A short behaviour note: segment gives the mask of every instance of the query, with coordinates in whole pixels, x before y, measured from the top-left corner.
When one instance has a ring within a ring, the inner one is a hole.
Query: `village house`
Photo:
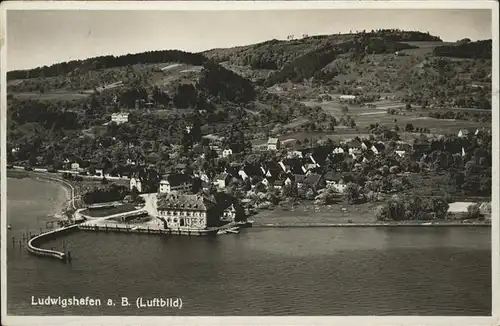
[[[234,206],[234,204],[232,204],[225,209],[224,210],[220,218],[221,221],[224,222],[234,222],[236,217],[236,210]]]
[[[135,188],[140,194],[142,191],[142,182],[140,178],[138,177],[132,177],[130,180],[130,190],[133,190]]]
[[[332,152],[332,154],[336,155],[339,154],[344,154],[344,149],[341,147],[336,147]],[[348,149],[351,150],[353,149]]]
[[[374,143],[371,148],[371,151],[376,155],[378,155],[382,153],[385,149],[385,145],[383,143],[379,142],[378,143]]]
[[[260,177],[264,174],[258,165],[246,163],[248,164],[243,165],[238,172],[238,174],[242,180],[246,180],[250,178],[259,177]]]
[[[295,150],[293,151],[291,151],[287,153],[287,158],[291,158],[289,159],[296,158],[303,158],[303,155],[301,151]]]
[[[117,124],[127,123],[129,118],[129,113],[125,113],[122,112],[118,113],[113,113],[111,116],[111,122],[115,122]]]
[[[192,188],[192,182],[190,176],[185,174],[174,173],[163,177],[161,181],[160,180],[159,191],[161,193],[170,193],[174,191],[179,192],[185,192],[183,193],[191,192]]]
[[[465,138],[469,137],[473,135],[476,135],[476,132],[479,133],[478,129],[466,128],[462,129],[460,129],[457,136],[460,138]]]
[[[406,151],[404,150],[395,150],[395,153],[400,157],[404,157],[406,155]]]
[[[222,157],[226,158],[227,157],[231,156],[233,153],[231,149],[224,149],[222,152]]]
[[[412,145],[406,142],[402,141],[397,141],[396,144],[396,150],[402,151],[409,152],[412,150]]]
[[[356,99],[356,96],[354,95],[341,95],[340,94],[339,99],[344,100],[352,100]]]
[[[362,153],[360,148],[349,148],[348,152],[350,156],[357,155],[361,154]]]
[[[304,173],[302,169],[302,163],[300,159],[285,159],[281,161],[280,160],[279,165],[284,173],[300,174]]]
[[[275,180],[273,183],[274,190],[275,189],[280,190],[284,187],[285,183],[285,181],[283,180]]]
[[[320,174],[315,173],[311,173],[307,175],[299,175],[295,174],[294,177],[294,181],[296,184],[298,188],[309,187],[313,189],[314,190],[318,190],[324,187],[325,184],[324,179]]]
[[[212,134],[210,134],[202,136],[202,139],[206,139],[208,141],[210,150],[219,151],[221,146],[222,146],[222,142],[224,139],[224,137],[217,136]]]
[[[347,186],[347,185],[344,181],[342,174],[331,171],[324,175],[324,178],[327,185],[332,187],[337,191],[342,194]]]
[[[362,143],[357,137],[346,142],[347,147],[350,149],[360,149]]]
[[[192,229],[206,229],[208,226],[217,225],[219,220],[215,210],[216,204],[215,200],[201,195],[195,195],[172,193],[160,195],[157,200],[157,218],[161,219],[164,222],[165,228],[175,229],[179,228]]]
[[[219,189],[223,189],[227,187],[231,178],[230,174],[229,174],[226,172],[222,172],[217,176],[215,181],[214,183]]]
[[[210,182],[210,179],[208,175],[203,171],[194,171],[193,174],[193,176],[198,178],[202,181],[206,182]]]
[[[270,178],[273,180],[277,179],[283,172],[282,168],[278,163],[274,162],[268,162],[262,166],[261,167],[262,172],[264,173],[265,177]]]
[[[270,150],[275,150],[275,151],[280,149],[280,142],[278,138],[269,138],[267,144],[267,149]]]
[[[72,162],[70,166],[71,170],[80,170],[80,166],[79,163],[75,162]]]
[[[369,146],[366,141],[362,141],[364,142],[361,142],[361,150],[366,150],[364,151],[368,150]]]

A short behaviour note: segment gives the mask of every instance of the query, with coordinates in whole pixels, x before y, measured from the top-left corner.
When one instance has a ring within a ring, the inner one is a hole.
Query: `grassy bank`
[[[356,225],[378,226],[394,225],[411,226],[426,225],[430,223],[434,225],[491,225],[491,219],[481,220],[473,220],[455,219],[452,213],[448,219],[444,219],[428,221],[424,220],[420,221],[414,220],[380,222],[376,220],[375,210],[381,203],[366,203],[358,205],[337,204],[322,206],[307,202],[303,202],[293,207],[276,207],[273,209],[265,209],[261,210],[251,218],[255,221],[255,226],[291,227],[314,226],[341,226],[349,224]]]

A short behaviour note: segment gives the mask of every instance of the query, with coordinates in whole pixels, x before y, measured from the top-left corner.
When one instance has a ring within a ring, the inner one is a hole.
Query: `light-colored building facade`
[[[190,192],[192,189],[192,183],[188,175],[180,174],[173,174],[162,178],[159,185],[159,193],[170,193],[174,191],[186,193]]]
[[[280,148],[280,142],[278,138],[270,138],[268,139],[267,148],[269,150],[279,150]]]
[[[142,192],[142,183],[140,179],[135,177],[132,177],[130,180],[130,189],[131,191],[134,187],[136,188],[138,192]]]
[[[176,194],[171,194],[160,195],[157,201],[157,218],[162,219],[166,227],[165,228],[206,229],[208,225],[209,211],[210,206],[215,205],[200,195]]]
[[[120,112],[122,113],[113,113],[111,116],[111,121],[116,123],[117,124],[128,123],[129,113],[124,113]]]
[[[235,220],[236,214],[236,210],[233,204],[232,204],[224,210],[220,219],[225,222],[232,222]]]
[[[222,152],[222,157],[228,157],[232,155],[233,153],[231,149],[224,149]]]

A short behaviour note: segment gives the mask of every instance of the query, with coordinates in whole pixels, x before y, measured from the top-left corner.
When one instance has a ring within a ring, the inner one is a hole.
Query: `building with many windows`
[[[117,124],[128,123],[129,113],[113,113],[111,116],[111,122],[115,122]]]
[[[216,202],[214,198],[201,195],[194,195],[175,193],[171,193],[169,194],[160,194],[157,200],[157,217],[163,221],[166,228],[204,229],[210,226],[218,225],[219,217],[216,208]]]

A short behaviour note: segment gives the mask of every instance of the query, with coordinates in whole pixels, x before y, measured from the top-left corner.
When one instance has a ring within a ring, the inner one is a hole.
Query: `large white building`
[[[117,124],[127,123],[128,121],[129,113],[113,113],[111,116],[111,121],[116,123]]]
[[[207,226],[210,212],[208,211],[216,204],[199,195],[173,194],[166,194],[159,197],[157,203],[157,217],[164,221],[167,228],[205,229]]]

